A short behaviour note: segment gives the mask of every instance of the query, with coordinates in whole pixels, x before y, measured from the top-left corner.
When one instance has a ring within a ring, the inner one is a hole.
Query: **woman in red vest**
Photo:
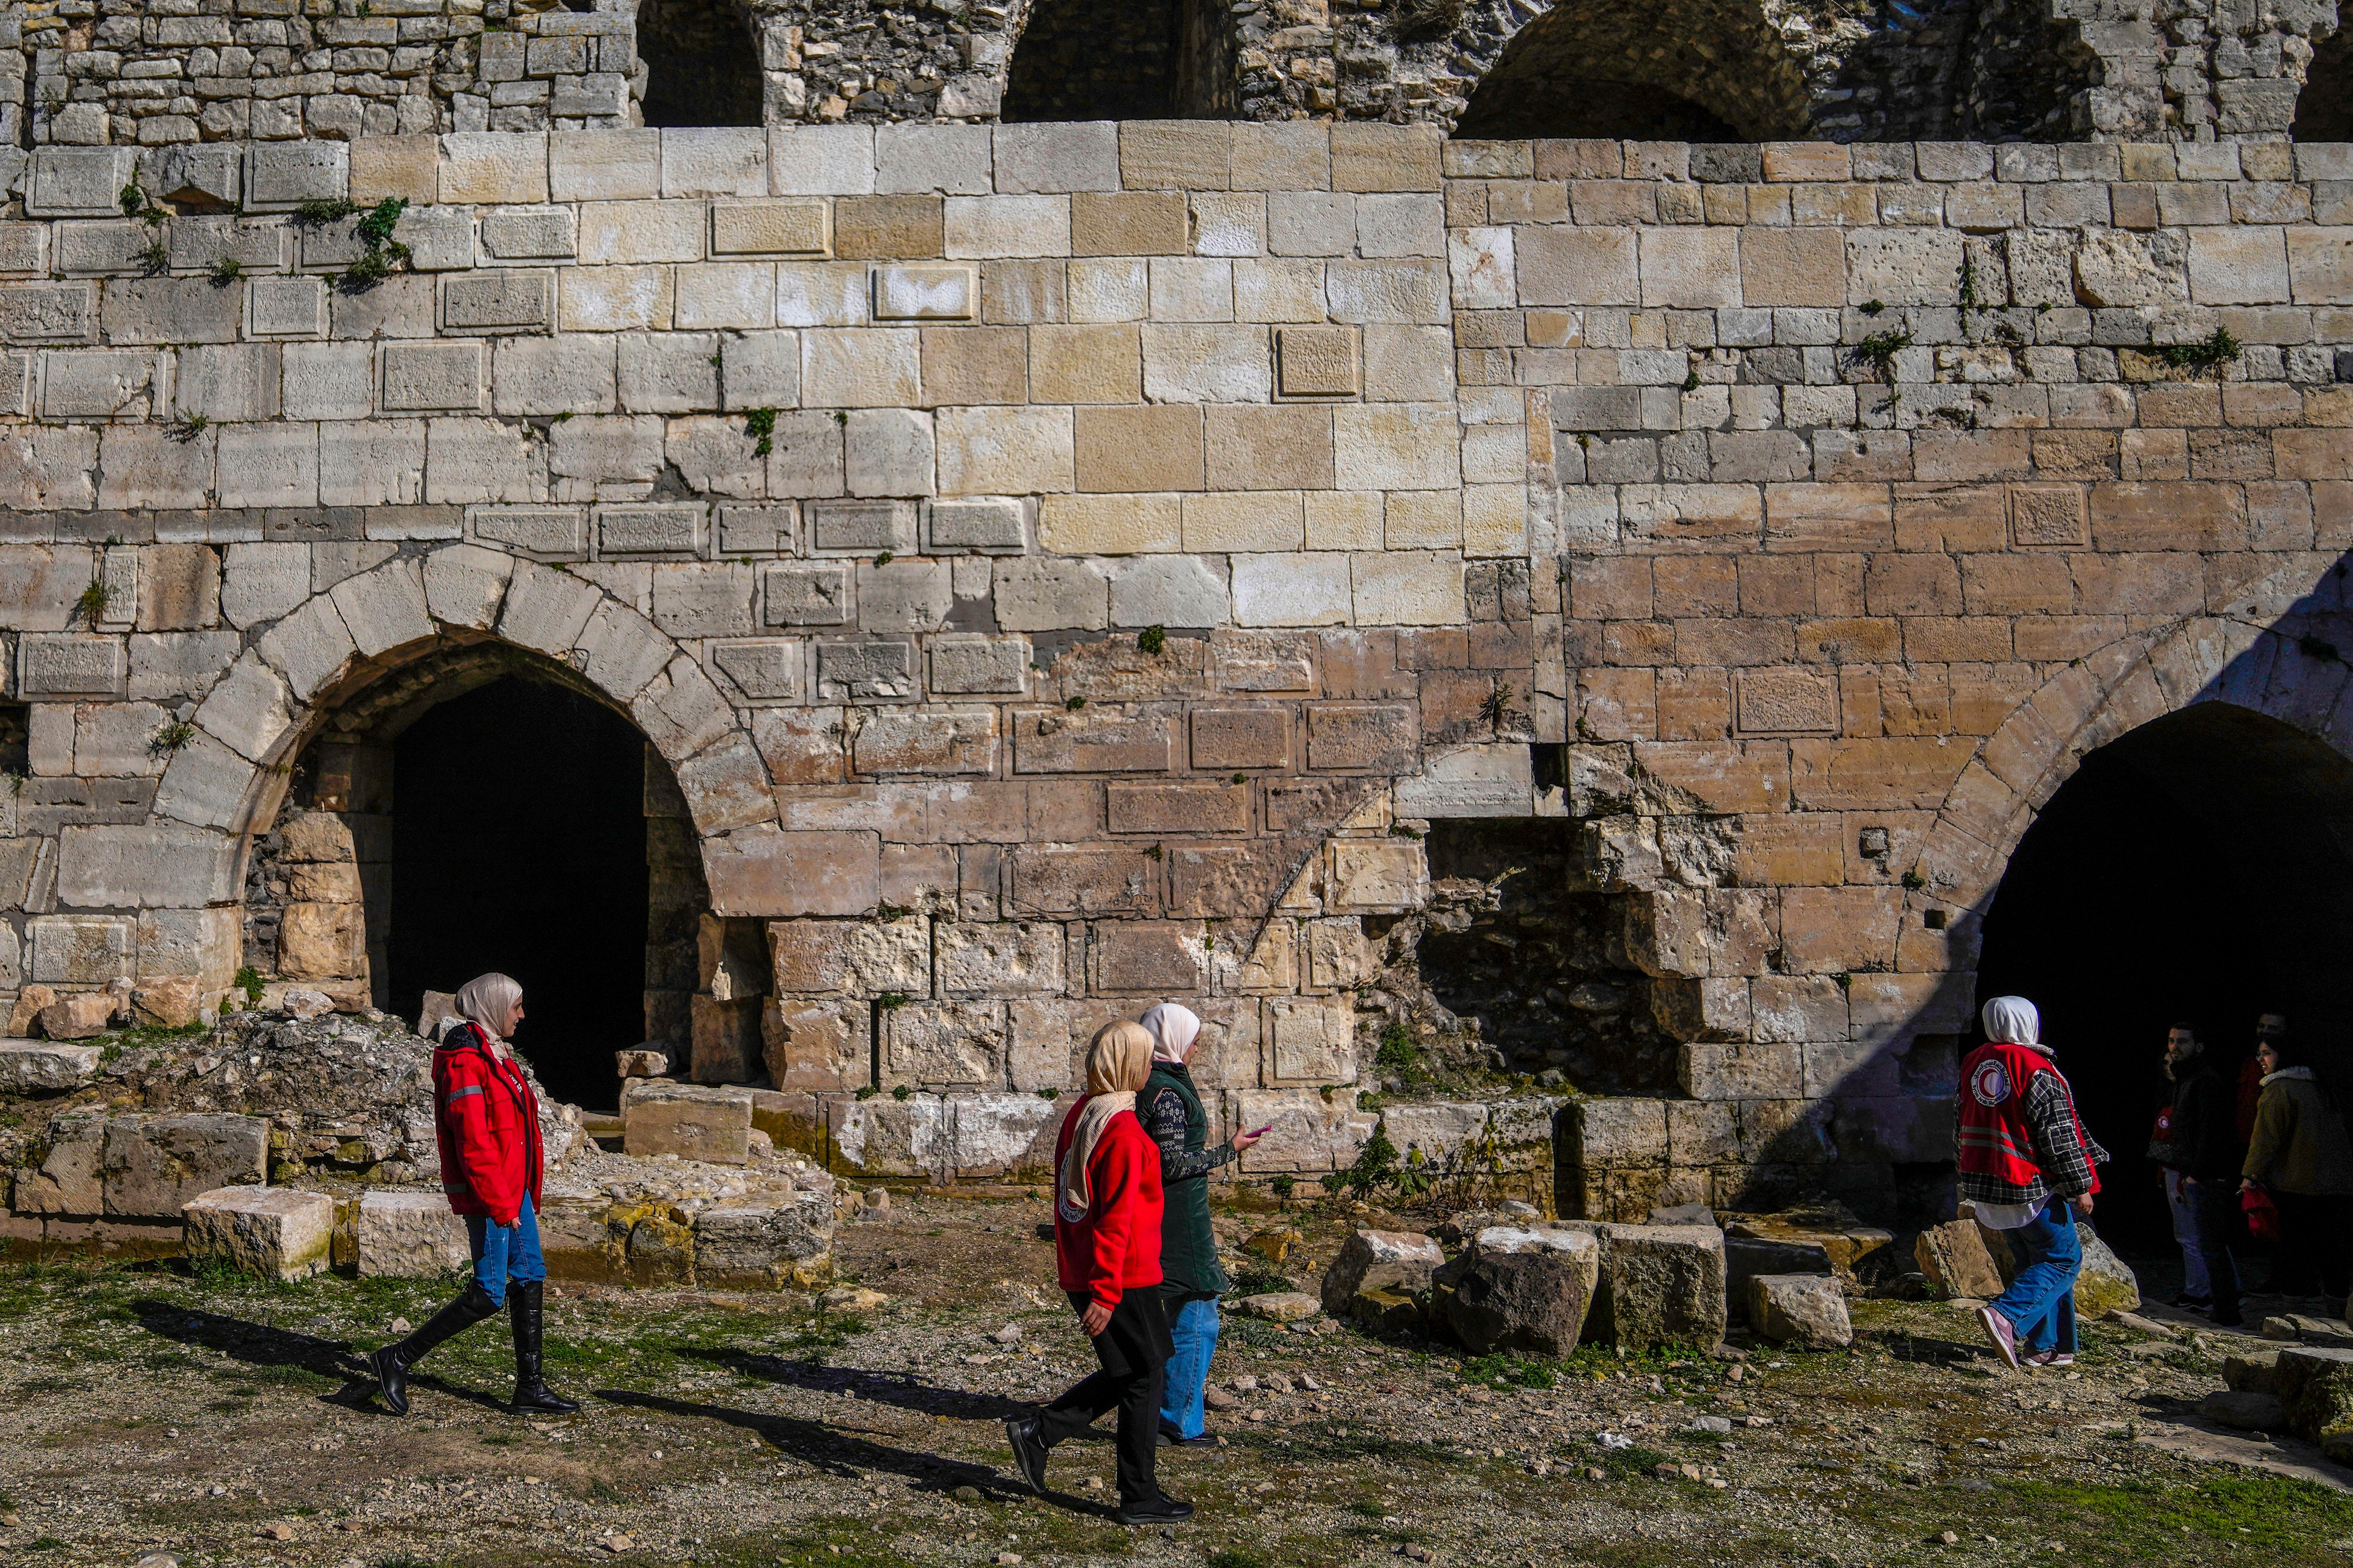
[[[502,974],[490,973],[467,984],[454,997],[459,1016],[444,1021],[432,1062],[442,1184],[452,1211],[467,1221],[474,1272],[466,1290],[406,1339],[367,1356],[387,1405],[396,1415],[408,1413],[407,1373],[427,1352],[470,1325],[497,1314],[503,1303],[510,1314],[516,1370],[513,1410],[564,1415],[580,1407],[549,1389],[542,1373],[542,1313],[545,1272],[535,1215],[543,1166],[535,1094],[505,1041],[524,1016],[520,984]]]
[[[2007,1234],[2022,1263],[2004,1295],[1979,1310],[1980,1321],[1997,1352],[2012,1369],[2072,1366],[2077,1347],[2072,1289],[2083,1258],[2074,1216],[2091,1215],[2100,1183],[2094,1167],[2110,1157],[2084,1130],[2069,1086],[2039,1040],[2039,1014],[2027,999],[2008,995],[1989,1001],[1981,1013],[1987,1041],[1963,1060],[1957,1104],[1958,1196],[1972,1205],[1978,1224]]]
[[[1150,1078],[1154,1037],[1138,1024],[1119,1021],[1097,1032],[1086,1059],[1086,1094],[1067,1115],[1056,1150],[1055,1234],[1059,1279],[1098,1356],[1101,1369],[1032,1415],[1006,1421],[1018,1472],[1032,1489],[1044,1496],[1047,1454],[1053,1445],[1083,1433],[1106,1411],[1117,1408],[1118,1521],[1125,1525],[1167,1523],[1191,1517],[1192,1504],[1165,1496],[1156,1481],[1155,1458],[1166,1363],[1174,1347],[1161,1298],[1163,1199],[1160,1151],[1134,1115],[1135,1098]]]

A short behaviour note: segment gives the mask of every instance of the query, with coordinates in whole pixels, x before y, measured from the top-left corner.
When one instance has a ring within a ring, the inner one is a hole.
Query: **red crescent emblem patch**
[[[2005,1067],[2000,1060],[1990,1058],[1979,1064],[1971,1076],[1969,1089],[1973,1096],[1980,1104],[1989,1108],[2000,1107],[2010,1098],[2011,1087]]]

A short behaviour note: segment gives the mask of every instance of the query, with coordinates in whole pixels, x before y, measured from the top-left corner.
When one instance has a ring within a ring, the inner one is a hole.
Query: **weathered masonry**
[[[1948,1160],[1952,1055],[1978,983],[1980,930],[2013,850],[2085,754],[2223,716],[2302,793],[2263,821],[2275,855],[2335,866],[2347,679],[2343,555],[2352,544],[2353,149],[2338,144],[1445,142],[1431,127],[1204,121],[493,133],[6,154],[0,244],[0,587],[16,782],[0,795],[0,982],[70,989],[240,966],[380,999],[406,911],[384,749],[449,695],[520,673],[643,737],[648,1024],[711,1083],[771,1079],[836,1161],[869,1172],[998,1174],[1029,1163],[1088,1034],[1152,998],[1187,996],[1213,1026],[1199,1067],[1223,1123],[1278,1125],[1253,1170],[1329,1170],[1388,1117],[1395,1142],[1441,1150],[1520,1113],[1358,1109],[1386,1004],[1371,985],[1392,923],[1425,907],[1449,822],[1520,817],[1565,846],[1579,928],[1662,1066],[1562,1112],[1560,1201],[1596,1215],[1827,1190],[1869,1212]],[[2299,912],[2297,941],[2341,942],[2343,910]],[[208,211],[153,205],[199,180]],[[1559,1066],[1535,1039],[1506,1068]]]
[[[2339,41],[2336,0],[2253,5],[2180,0],[2158,9],[2135,0],[24,0],[0,20],[0,144],[146,145],[456,132],[844,122],[1089,121],[1113,115],[1278,121],[1311,118],[1433,123],[1468,136],[1618,136],[1713,142],[1814,136],[1841,142],[2341,139],[2353,107],[2353,62]]]

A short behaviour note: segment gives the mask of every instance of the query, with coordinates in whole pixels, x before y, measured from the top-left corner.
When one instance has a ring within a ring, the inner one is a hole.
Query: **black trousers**
[[[1155,1462],[1166,1366],[1174,1348],[1157,1288],[1146,1287],[1124,1292],[1103,1333],[1092,1341],[1102,1368],[1043,1407],[1039,1417],[1041,1436],[1049,1446],[1085,1432],[1104,1412],[1117,1408],[1117,1471],[1119,1494],[1124,1502],[1141,1502],[1159,1496]],[[1092,1298],[1074,1291],[1069,1295],[1074,1310],[1082,1311]]]
[[[2271,1194],[2279,1213],[2281,1235],[2276,1252],[2272,1289],[2277,1294],[2298,1296],[2317,1293],[2334,1300],[2346,1298],[2348,1287],[2348,1231],[2353,1231],[2353,1197],[2332,1194],[2303,1194],[2273,1189]]]

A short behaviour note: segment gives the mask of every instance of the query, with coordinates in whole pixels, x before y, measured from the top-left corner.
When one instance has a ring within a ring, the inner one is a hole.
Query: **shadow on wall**
[[[764,88],[760,66],[762,45],[740,0],[641,0],[637,17],[637,50],[648,72],[642,119],[647,127],[758,126],[763,123]]]
[[[2106,666],[2104,697],[2032,793],[2051,793],[2010,846],[1998,883],[1968,908],[1920,907],[1907,921],[1949,914],[1955,967],[1876,1051],[1861,1047],[1814,1124],[1792,1127],[1778,1142],[1777,1154],[1794,1161],[1895,1159],[1898,1186],[1936,1176],[1949,1213],[1949,1107],[1959,1056],[1980,1040],[1974,1012],[1989,996],[2015,994],[2034,1001],[2091,1132],[2116,1158],[2103,1173],[2102,1231],[2128,1251],[2163,1251],[2170,1237],[2155,1166],[2144,1157],[2154,1116],[2168,1089],[2159,1066],[2168,1026],[2190,1021],[2236,1070],[2260,1012],[2279,1010],[2320,1056],[2322,1073],[2353,1091],[2353,999],[2345,990],[2345,953],[2353,948],[2353,765],[2340,713],[2353,696],[2353,594],[2348,556],[2264,626],[2248,615],[2189,622],[2153,639],[2147,653],[2078,659],[2058,681]],[[2168,672],[2198,656],[2165,657],[2170,638],[2240,648],[2166,711],[2119,733],[2118,711],[2164,689]],[[1980,754],[1991,755],[2011,734],[2009,726]],[[1919,1163],[1942,1140],[1943,1163]]]

